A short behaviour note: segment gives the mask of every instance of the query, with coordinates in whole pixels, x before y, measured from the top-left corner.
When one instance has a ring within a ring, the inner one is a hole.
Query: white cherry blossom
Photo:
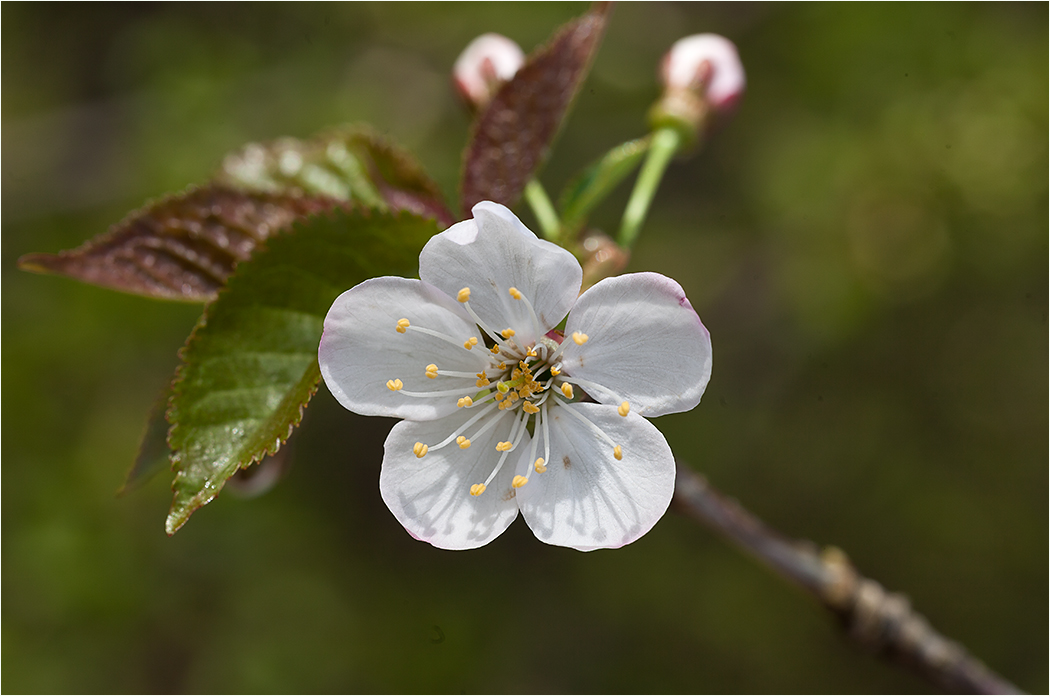
[[[484,545],[506,530],[520,511],[535,535],[544,542],[585,550],[620,547],[644,535],[666,511],[673,493],[675,469],[672,451],[648,417],[689,410],[698,404],[712,372],[710,336],[676,282],[656,273],[636,273],[603,280],[580,295],[582,268],[570,252],[535,236],[504,206],[484,201],[473,208],[474,218],[456,224],[431,239],[420,254],[420,280],[381,276],[342,293],[327,315],[319,350],[320,370],[330,391],[343,406],[356,413],[401,418],[387,437],[379,484],[384,501],[410,535],[444,549],[467,549]],[[564,333],[555,330],[565,318]]]

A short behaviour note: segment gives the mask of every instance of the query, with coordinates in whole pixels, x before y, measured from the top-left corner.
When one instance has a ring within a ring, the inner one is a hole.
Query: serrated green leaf
[[[247,261],[242,263],[214,302],[210,304],[179,355],[184,360],[176,374],[168,416],[172,426],[168,437],[175,473],[174,498],[166,525],[169,536],[185,523],[194,510],[214,499],[230,475],[278,449],[301,419],[302,411],[317,387],[320,377],[316,353],[326,313],[337,295],[368,278],[383,275],[415,276],[418,268],[418,252],[439,228],[433,220],[406,213],[339,212],[296,222],[291,230],[273,237]]]
[[[598,204],[626,177],[641,163],[650,145],[650,138],[646,137],[624,143],[612,149],[599,160],[591,164],[564,188],[560,201],[563,224],[567,231],[574,231],[584,224],[592,209]]]

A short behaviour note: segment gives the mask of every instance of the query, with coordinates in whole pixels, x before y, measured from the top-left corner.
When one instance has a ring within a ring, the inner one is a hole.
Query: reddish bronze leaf
[[[369,207],[404,210],[435,219],[444,227],[455,221],[444,203],[440,191],[410,154],[395,145],[367,126],[355,125],[330,130],[307,140],[284,138],[267,143],[252,143],[227,156],[213,181],[239,189],[269,193],[285,192],[311,196],[323,195]]]
[[[348,204],[329,197],[279,194],[247,193],[222,186],[209,185],[153,202],[128,216],[109,231],[73,250],[52,254],[29,254],[19,259],[19,267],[25,270],[66,275],[95,285],[156,298],[198,302],[212,299],[238,262],[248,258],[258,242],[300,218]]]
[[[404,210],[425,217],[432,217],[444,228],[457,221],[446,206],[440,190],[413,157],[389,141],[358,126],[354,143],[367,154],[366,159],[370,176],[377,186],[382,197],[392,210]]]
[[[92,284],[161,299],[204,301],[212,299],[238,262],[248,258],[258,242],[302,217],[336,208],[362,207],[407,211],[435,219],[444,227],[455,221],[444,204],[439,190],[410,155],[364,126],[336,129],[307,140],[286,138],[263,144],[250,144],[228,156],[211,184],[154,202],[128,216],[108,232],[74,250],[53,254],[28,254],[18,261],[23,270],[67,275]]]
[[[599,2],[589,13],[563,26],[549,43],[533,52],[513,79],[502,85],[490,103],[478,116],[464,155],[464,168],[461,189],[463,209],[468,210],[479,201],[489,200],[508,205],[515,203],[529,180],[542,163],[571,103],[588,71],[603,34],[609,5]]]

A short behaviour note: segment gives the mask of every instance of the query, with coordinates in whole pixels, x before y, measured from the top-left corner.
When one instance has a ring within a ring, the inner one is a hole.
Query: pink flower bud
[[[674,44],[663,60],[660,72],[663,83],[670,90],[703,89],[704,97],[715,110],[720,111],[732,108],[744,90],[746,82],[744,69],[734,44],[724,37],[713,34],[698,34],[681,39]]]
[[[473,40],[460,55],[453,66],[453,79],[457,90],[469,105],[480,110],[489,102],[499,85],[513,77],[525,61],[525,56],[521,48],[513,41],[501,35],[493,33],[486,33]]]

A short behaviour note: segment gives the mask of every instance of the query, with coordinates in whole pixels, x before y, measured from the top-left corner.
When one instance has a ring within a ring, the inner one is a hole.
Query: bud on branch
[[[734,43],[725,38],[714,34],[698,34],[678,40],[663,58],[660,69],[660,78],[665,88],[660,100],[655,104],[649,116],[653,129],[670,126],[681,132],[686,142],[693,141],[706,126],[712,112],[717,115],[731,113],[744,90],[746,84],[745,73]]]
[[[486,106],[500,85],[514,77],[520,67],[524,64],[525,56],[518,44],[504,36],[494,33],[486,33],[473,40],[458,57],[453,67],[453,79],[456,90],[472,110],[479,111]]]

